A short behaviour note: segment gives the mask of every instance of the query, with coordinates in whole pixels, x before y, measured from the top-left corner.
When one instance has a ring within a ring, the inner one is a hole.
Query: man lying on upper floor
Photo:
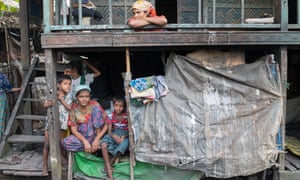
[[[128,20],[127,24],[131,27],[136,29],[141,28],[148,25],[152,25],[163,26],[167,24],[167,20],[165,16],[161,15],[162,16],[157,16],[156,12],[152,4],[149,2],[145,0],[138,0],[132,4],[132,10],[133,16]]]
[[[87,0],[81,0],[82,6],[82,17],[92,17],[96,20],[100,21],[103,17],[101,13],[100,12],[96,10],[96,6],[91,2],[93,1]],[[73,4],[72,3],[73,8],[72,15],[77,18],[79,17],[79,13],[78,6],[79,8],[78,0],[75,0]]]

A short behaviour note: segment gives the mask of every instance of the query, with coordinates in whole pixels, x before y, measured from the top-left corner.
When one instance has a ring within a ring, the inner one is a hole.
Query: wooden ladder
[[[35,99],[26,97],[28,93],[29,88],[35,85],[42,85],[42,83],[29,82],[33,79],[35,70],[36,71],[38,71],[42,70],[37,67],[38,61],[38,57],[34,57],[32,61],[32,64],[29,69],[22,83],[22,88],[20,92],[16,102],[11,113],[2,138],[2,140],[0,144],[0,157],[3,157],[8,151],[11,144],[19,144],[21,143],[26,144],[43,143],[44,141],[44,136],[38,135],[33,135],[33,133],[29,134],[16,134],[17,128],[17,123],[18,125],[20,120],[29,121],[37,120],[41,121],[45,121],[47,116],[43,115],[23,114],[22,115],[25,105],[26,102],[31,102],[42,101],[39,99]]]

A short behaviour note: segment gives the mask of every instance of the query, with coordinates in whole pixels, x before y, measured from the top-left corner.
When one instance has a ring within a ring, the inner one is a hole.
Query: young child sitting
[[[67,124],[69,113],[71,109],[72,98],[71,95],[71,77],[66,75],[62,75],[57,77],[57,97],[58,103],[59,115],[61,134],[61,139],[65,137],[66,136],[67,128],[68,128]],[[45,176],[48,175],[48,164],[49,144],[48,123],[48,118],[46,123],[45,130],[45,140],[43,150],[43,170],[42,174]],[[53,105],[54,104],[54,100],[45,100],[43,106],[47,108]],[[67,162],[63,155],[62,158],[63,164]],[[49,118],[49,116],[46,117]]]
[[[105,162],[105,170],[107,174],[108,178],[106,179],[111,180],[112,178],[112,168],[111,166],[114,162],[120,155],[125,153],[125,152],[128,148],[129,144],[128,135],[128,117],[126,111],[125,104],[125,100],[122,98],[114,98],[113,100],[113,104],[114,110],[112,114],[111,120],[107,121],[108,127],[108,134],[104,136],[104,137],[101,141],[101,145],[102,155]],[[109,158],[109,152],[112,156],[112,159]]]

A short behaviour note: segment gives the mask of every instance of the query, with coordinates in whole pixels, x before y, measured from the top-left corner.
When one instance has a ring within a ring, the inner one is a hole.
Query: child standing
[[[72,97],[70,92],[71,88],[71,83],[72,81],[70,76],[64,75],[62,75],[57,77],[57,97],[58,103],[59,115],[61,134],[61,139],[65,137],[67,132],[68,125],[67,124],[69,115],[69,111],[71,110]],[[47,174],[48,176],[48,164],[49,144],[48,123],[49,122],[46,122],[45,131],[45,139],[43,151],[43,170],[42,174],[46,176]],[[44,103],[44,107],[48,108],[54,104],[54,100],[46,100]],[[66,163],[66,159],[62,156],[63,165],[64,164]]]
[[[75,91],[77,86],[80,85],[86,85],[90,86],[90,85],[94,80],[97,77],[101,75],[101,73],[98,69],[93,66],[86,60],[76,59],[77,60],[72,60],[65,70],[64,69],[64,74],[71,76],[72,80],[72,98],[75,99]],[[92,71],[94,73],[89,73],[85,74],[83,68],[83,64],[87,65]]]
[[[61,141],[61,143],[65,150],[74,152],[83,151],[90,153],[96,152],[99,148],[100,140],[107,131],[107,126],[103,117],[102,118],[101,106],[95,101],[90,99],[90,95],[91,89],[86,85],[80,85],[76,87],[75,93],[77,101],[72,106],[68,123],[71,129],[72,134]]]
[[[125,102],[124,98],[114,98],[113,100],[113,104],[114,110],[112,114],[111,120],[108,123],[108,134],[104,136],[104,137],[101,141],[101,145],[102,155],[105,162],[105,170],[108,176],[108,180],[112,180],[112,168],[111,166],[114,162],[120,155],[125,153],[125,152],[128,148],[129,144],[128,135],[128,116],[125,110],[126,110],[125,106]],[[112,159],[108,158],[110,153],[112,155]]]

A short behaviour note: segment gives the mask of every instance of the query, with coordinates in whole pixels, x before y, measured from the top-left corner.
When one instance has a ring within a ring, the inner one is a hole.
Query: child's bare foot
[[[113,180],[113,177],[107,177],[106,180]]]
[[[106,168],[103,168],[102,171],[102,173],[107,174],[108,173]],[[112,173],[114,169],[111,167],[110,169]]]

